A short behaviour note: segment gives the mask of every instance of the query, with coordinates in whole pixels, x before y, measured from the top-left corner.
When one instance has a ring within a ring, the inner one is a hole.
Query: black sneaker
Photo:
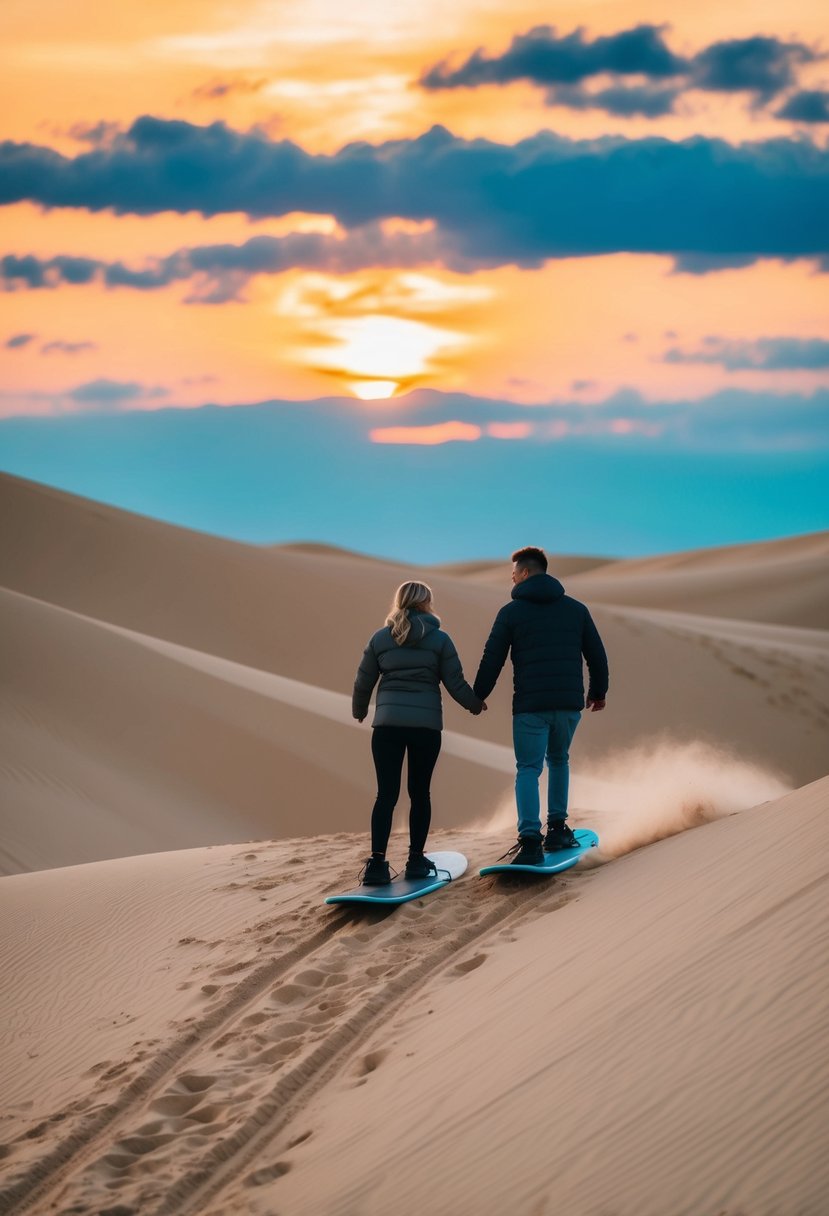
[[[405,879],[416,879],[427,878],[433,875],[437,876],[437,868],[434,862],[430,860],[422,854],[416,854],[410,853],[408,859],[405,870]]]
[[[579,847],[579,843],[574,833],[568,825],[565,819],[555,819],[548,822],[548,829],[544,839],[543,848],[545,852],[552,852]]]
[[[388,860],[370,857],[366,860],[364,869],[360,877],[361,884],[370,886],[379,885],[387,885],[392,882]]]
[[[536,836],[520,837],[517,843],[505,856],[514,852],[516,856],[512,858],[511,864],[522,865],[543,865],[544,859],[541,838]]]

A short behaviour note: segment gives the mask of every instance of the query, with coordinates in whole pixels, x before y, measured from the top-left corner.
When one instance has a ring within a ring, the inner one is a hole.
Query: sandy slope
[[[360,736],[350,718],[349,699],[355,666],[368,636],[381,623],[393,588],[412,570],[303,545],[284,551],[239,544],[177,528],[10,477],[0,479],[0,628],[13,643],[0,649],[0,792],[7,810],[0,825],[0,873],[227,840],[364,830],[373,793],[367,726]],[[611,659],[612,693],[606,714],[586,716],[573,748],[573,770],[581,780],[602,779],[605,765],[633,764],[664,735],[683,747],[698,740],[726,748],[738,759],[766,767],[791,786],[824,774],[829,713],[829,631],[745,622],[660,609],[593,605]],[[510,676],[507,670],[481,719],[447,703],[444,751],[435,784],[435,823],[449,826],[489,817],[509,798]],[[509,589],[430,572],[440,611],[472,678],[494,614]],[[731,555],[747,579],[785,557],[813,559],[818,539],[800,538]],[[664,559],[665,576],[723,561],[721,551]],[[788,588],[796,608],[799,591]]]
[[[2,1210],[159,1214],[291,1213],[295,1216],[365,1216],[421,1208],[424,1185],[437,1212],[706,1216],[710,1213],[820,1216],[829,1176],[823,1138],[829,1103],[826,882],[829,851],[829,778],[783,798],[666,840],[595,869],[539,882],[477,878],[474,868],[492,856],[499,840],[471,830],[442,834],[435,844],[468,852],[474,870],[452,888],[384,915],[323,907],[320,898],[352,877],[355,840],[346,836],[148,856],[7,878],[0,885],[3,924],[2,1063],[6,1079]]]
[[[364,828],[374,792],[367,728],[352,721],[349,697],[134,633],[0,589],[0,632],[16,641],[0,660],[0,793],[4,808],[0,838],[0,871],[8,873],[168,848]],[[445,822],[459,822],[491,798],[492,780],[504,785],[511,767],[506,748],[479,740],[455,740],[448,731],[434,793]]]
[[[5,873],[163,849],[240,840],[365,830],[374,790],[367,729],[352,722],[349,692],[323,688],[99,621],[13,592],[0,591],[0,630],[16,642],[0,658],[0,791],[5,809],[0,828],[0,868]],[[657,624],[615,609],[600,622],[614,661],[614,693],[623,713],[585,716],[574,746],[573,765],[577,785],[638,764],[658,743],[665,728],[676,745],[703,738],[726,749],[794,784],[823,771],[829,700],[829,669],[822,634],[762,627],[762,637],[735,642],[727,633],[659,613]],[[434,822],[447,827],[489,817],[511,800],[512,764],[509,746],[509,695],[494,700],[486,725],[458,711],[446,718],[471,733],[447,729],[434,785]],[[654,773],[637,782],[637,800],[648,794]],[[696,771],[704,776],[711,768],[704,756]],[[661,774],[672,762],[665,758],[654,766]]]

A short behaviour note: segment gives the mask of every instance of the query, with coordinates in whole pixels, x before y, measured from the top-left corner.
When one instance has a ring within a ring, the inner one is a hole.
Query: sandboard
[[[592,848],[596,847],[599,842],[597,834],[590,829],[575,829],[575,835],[579,843],[579,847],[544,854],[544,863],[537,865],[518,865],[507,862],[482,867],[479,872],[481,876],[496,873],[528,873],[546,875],[558,873],[573,867]]]
[[[464,855],[454,852],[428,852],[424,855],[438,867],[438,875],[420,879],[406,879],[402,877],[385,886],[370,886],[362,885],[349,891],[327,897],[325,904],[350,904],[395,905],[410,901],[438,890],[459,877],[466,871],[468,863]]]

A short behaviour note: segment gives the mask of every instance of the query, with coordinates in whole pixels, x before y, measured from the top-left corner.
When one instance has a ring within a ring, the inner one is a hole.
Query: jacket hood
[[[429,634],[440,627],[440,619],[433,614],[417,612],[409,610],[407,614],[411,622],[411,626],[408,636],[402,645],[417,645]]]
[[[524,600],[540,603],[549,603],[561,598],[565,593],[563,585],[555,578],[545,573],[541,573],[530,577],[514,586],[511,595],[511,599]]]

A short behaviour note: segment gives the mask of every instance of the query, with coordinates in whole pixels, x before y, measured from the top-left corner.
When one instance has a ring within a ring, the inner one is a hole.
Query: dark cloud
[[[4,345],[6,349],[17,349],[25,347],[33,341],[37,335],[32,333],[21,333],[12,336],[6,341]]]
[[[663,357],[665,362],[677,364],[705,364],[722,366],[726,371],[753,370],[777,371],[782,370],[829,370],[829,340],[818,338],[805,339],[786,337],[761,338],[751,341],[737,341],[708,336],[703,343],[704,349],[690,352],[675,348],[669,349]]]
[[[0,145],[0,203],[31,200],[47,206],[72,206],[144,214],[197,211],[205,215],[241,211],[258,218],[301,211],[334,215],[345,228],[356,231],[387,216],[434,222],[438,230],[425,241],[448,268],[464,271],[506,264],[535,268],[548,259],[626,251],[671,254],[684,270],[748,263],[759,257],[819,257],[829,252],[829,152],[802,139],[780,139],[737,145],[701,136],[675,142],[660,138],[572,140],[544,131],[513,145],[457,138],[439,126],[414,140],[350,144],[332,155],[312,155],[291,143],[233,131],[220,122],[206,127],[145,117],[137,120],[116,147],[68,158],[48,148],[6,142]],[[43,264],[34,259],[6,257],[0,265],[4,278],[45,286]],[[52,259],[53,272],[86,282],[100,266],[87,259]],[[145,285],[171,271],[163,266],[139,272]],[[295,235],[293,249],[314,248],[315,234]],[[131,271],[123,267],[109,275],[135,286]],[[327,253],[337,249],[331,238],[324,238]]]
[[[697,54],[692,61],[690,83],[692,87],[712,91],[732,92],[747,91],[755,93],[759,98],[767,100],[789,87],[795,82],[795,67],[812,62],[821,57],[804,43],[782,42],[776,38],[757,36],[750,38],[721,41],[706,48]]]
[[[600,109],[619,116],[659,117],[672,112],[677,98],[685,91],[696,89],[719,92],[748,92],[754,94],[756,106],[765,103],[796,82],[796,68],[825,56],[803,43],[762,36],[720,41],[705,48],[689,59],[674,54],[663,39],[663,26],[643,25],[588,41],[582,28],[560,38],[552,26],[544,25],[514,37],[508,49],[500,55],[488,55],[481,47],[456,68],[445,61],[424,72],[419,83],[428,90],[467,88],[524,81],[547,88],[547,103],[577,109]],[[590,78],[609,75],[615,79],[610,87],[591,92],[583,86]],[[625,85],[625,76],[646,77],[646,84]],[[810,112],[820,107],[812,100]],[[666,79],[673,80],[669,87],[663,86]],[[801,121],[826,121],[808,118]]]
[[[682,92],[681,88],[671,87],[667,88],[649,85],[637,86],[615,86],[591,92],[579,85],[573,86],[558,86],[549,90],[546,103],[578,110],[596,109],[619,116],[642,116],[652,118],[659,117],[673,112],[675,102]]]
[[[661,33],[662,27],[642,25],[611,35],[588,40],[581,28],[561,38],[553,26],[541,25],[514,37],[510,47],[501,56],[488,56],[480,49],[474,52],[463,65],[453,70],[444,61],[423,74],[420,83],[427,89],[474,87],[484,84],[501,84],[524,80],[543,85],[576,83],[598,74],[636,75],[663,78],[681,74],[686,68],[686,61],[674,55],[666,45]]]
[[[802,90],[792,95],[776,113],[776,117],[800,123],[816,124],[829,122],[829,92],[818,90]]]
[[[696,275],[704,275],[720,271],[745,268],[753,264],[758,260],[758,256],[754,254],[722,254],[699,252],[681,252],[675,256],[674,273],[684,273]]]
[[[147,386],[135,381],[126,382],[100,378],[79,385],[65,394],[67,399],[77,405],[94,410],[123,407],[143,400],[160,398],[168,395],[169,389],[159,386]]]
[[[249,279],[258,274],[277,274],[294,268],[319,269],[334,273],[346,273],[369,267],[387,266],[395,268],[421,266],[430,261],[445,261],[439,242],[432,233],[386,235],[379,225],[371,224],[340,238],[317,234],[289,234],[283,237],[257,236],[240,245],[224,244],[181,249],[166,257],[152,260],[144,268],[131,268],[120,262],[110,263],[88,259],[17,257],[10,255],[0,260],[0,280],[7,291],[22,287],[33,289],[54,289],[63,284],[96,282],[107,287],[155,291],[178,282],[193,281],[195,285],[185,302],[215,304],[239,299]]]

